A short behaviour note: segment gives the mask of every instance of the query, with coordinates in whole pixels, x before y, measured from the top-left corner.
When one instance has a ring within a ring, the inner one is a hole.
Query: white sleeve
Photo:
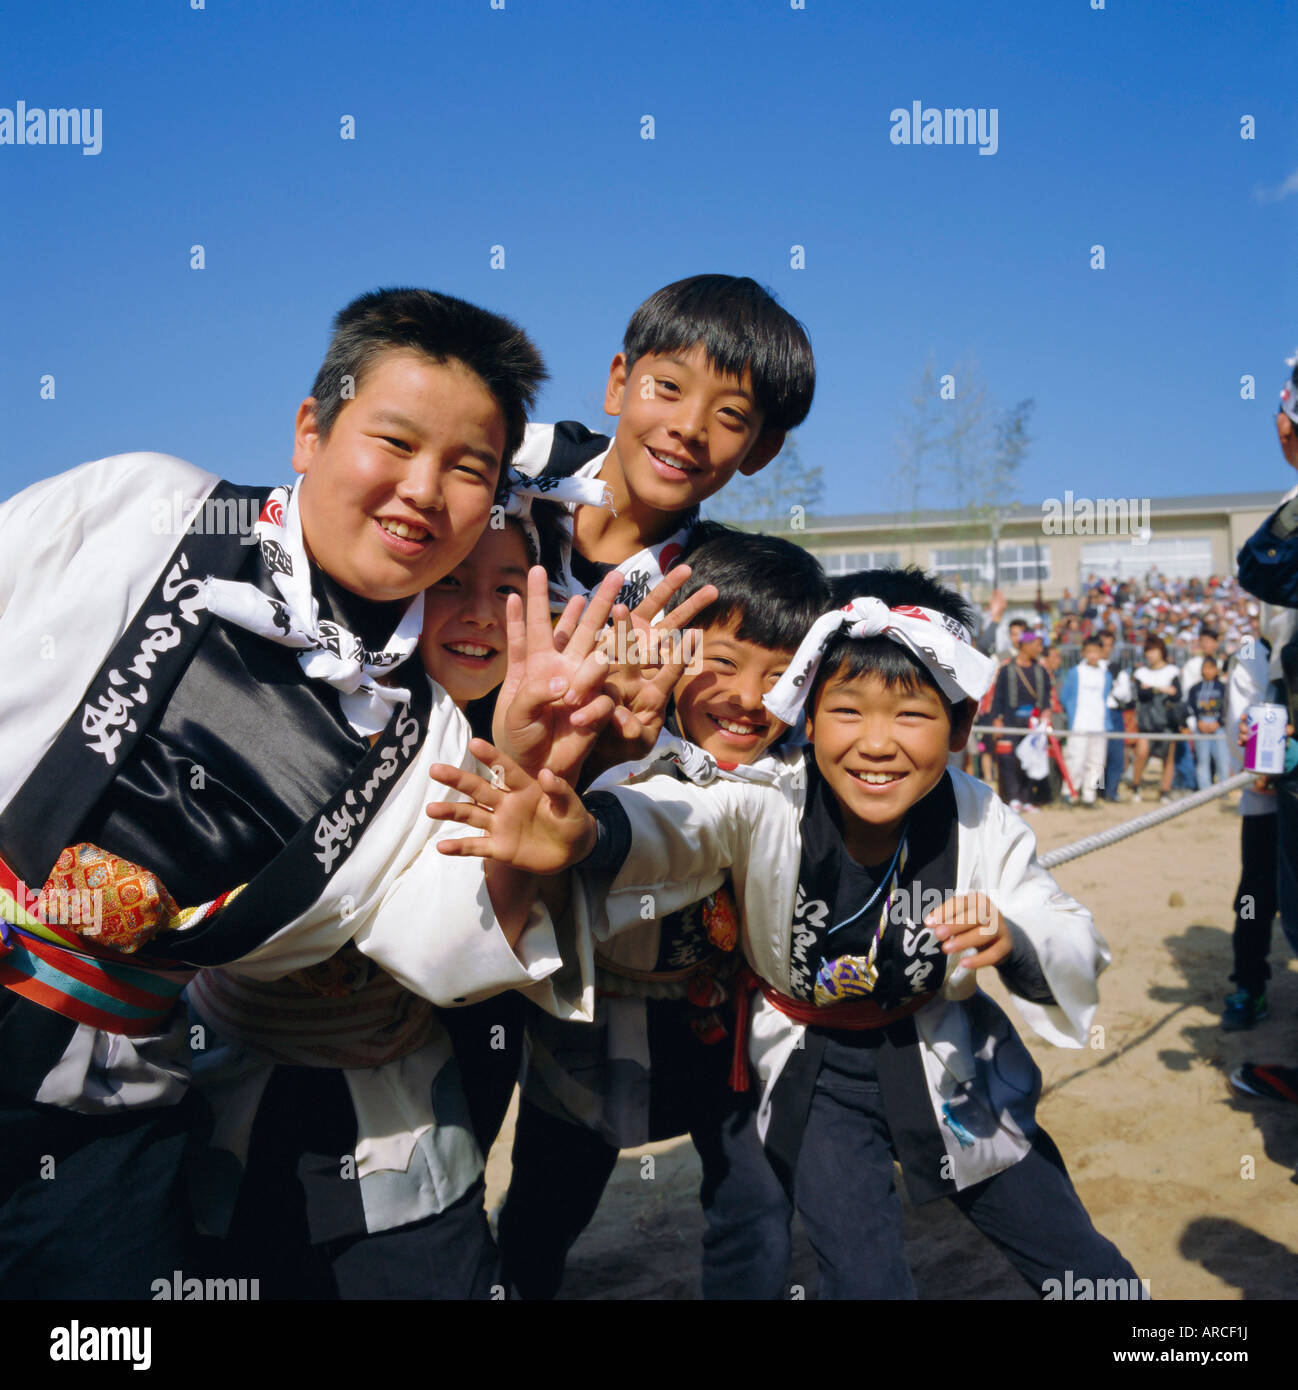
[[[441,1005],[473,1003],[511,988],[524,988],[541,984],[563,964],[549,911],[537,900],[532,906],[522,933],[512,948],[499,925],[485,879],[485,859],[443,855],[436,847],[441,840],[481,834],[450,822],[430,822],[431,830],[413,862],[398,875],[354,939],[358,948],[412,992]],[[464,741],[459,758],[445,759],[484,776],[488,771],[470,754]],[[464,799],[460,793],[440,787],[450,801]],[[432,798],[432,784],[426,782],[428,799]]]
[[[591,929],[598,940],[679,910],[717,890],[731,869],[738,880],[743,875],[751,827],[765,797],[781,798],[775,787],[720,780],[704,788],[663,773],[610,791],[626,813],[631,833],[630,851],[611,882],[607,874],[577,873],[574,885],[587,910]]]
[[[1059,1046],[1084,1047],[1098,1004],[1097,976],[1110,962],[1111,954],[1095,927],[1090,912],[1063,891],[1037,860],[1035,836],[1025,822],[994,797],[987,804],[980,830],[981,854],[980,881],[969,886],[988,893],[1011,928],[1022,932],[1032,945],[1056,1004],[1037,1004],[1010,994],[1024,1021],[1040,1036]]]

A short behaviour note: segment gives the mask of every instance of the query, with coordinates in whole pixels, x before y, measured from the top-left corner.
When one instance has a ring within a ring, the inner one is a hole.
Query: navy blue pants
[[[696,1120],[689,1132],[702,1161],[701,1202],[708,1225],[704,1237],[702,1292],[707,1299],[775,1299],[784,1292],[790,1251],[788,1202],[758,1140],[752,1117],[755,1097],[737,1097]],[[568,1250],[593,1217],[620,1151],[589,1129],[552,1116],[524,1099],[520,1104],[513,1151],[513,1178],[498,1224],[498,1237],[508,1283],[525,1299],[549,1299],[558,1294]]]
[[[831,1037],[827,1042],[797,1161],[794,1199],[820,1268],[822,1299],[914,1299],[917,1293],[903,1255],[901,1202],[894,1183],[893,1150],[882,1106],[872,1050],[842,1045]],[[1114,1245],[1097,1232],[1071,1184],[1061,1157],[1047,1134],[1039,1129],[1032,1149],[1020,1162],[973,1187],[953,1195],[952,1200],[1003,1252],[1040,1298],[1046,1279],[1082,1279],[1135,1278],[1135,1272]]]
[[[338,1069],[278,1067],[271,1076],[253,1128],[237,1204],[226,1240],[200,1239],[197,1254],[203,1276],[260,1279],[260,1299],[491,1299],[504,1289],[499,1257],[486,1219],[482,1178],[448,1208],[427,1218],[377,1233],[367,1233],[358,1179],[341,1177],[341,1156],[354,1153],[357,1137],[356,1117],[344,1076]]]
[[[174,1269],[187,1270],[192,1228],[182,1169],[191,1144],[191,1112],[198,1103],[191,1094],[181,1104],[90,1115],[12,1098],[0,1098],[0,1299],[151,1299],[156,1279],[170,1280]]]

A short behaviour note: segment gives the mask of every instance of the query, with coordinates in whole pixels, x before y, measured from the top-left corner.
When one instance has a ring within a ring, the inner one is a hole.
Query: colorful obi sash
[[[779,1011],[804,1026],[860,1031],[884,1027],[916,1012],[935,996],[936,991],[928,991],[891,1010],[885,1010],[869,998],[858,998],[827,1005],[816,1005],[781,993],[746,968],[737,983],[735,1043],[730,1079],[731,1088],[737,1092],[747,1091],[750,1083],[747,1048],[752,992],[757,989]]]
[[[196,971],[178,962],[153,958],[145,965],[133,959],[134,953],[160,930],[189,926],[216,912],[241,890],[236,889],[196,908],[180,909],[154,874],[93,846],[82,844],[65,849],[39,893],[32,893],[0,859],[0,985],[63,1016],[106,1032],[138,1037],[165,1031],[178,997]]]

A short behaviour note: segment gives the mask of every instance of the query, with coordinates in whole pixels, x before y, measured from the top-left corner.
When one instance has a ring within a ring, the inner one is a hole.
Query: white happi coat
[[[616,875],[578,874],[574,911],[600,937],[635,927],[648,909],[662,915],[713,892],[729,869],[741,918],[743,947],[752,969],[781,994],[792,995],[790,969],[806,784],[800,751],[787,756],[778,786],[719,780],[703,787],[662,774],[610,790],[629,816],[632,849]],[[958,771],[950,770],[958,817],[956,893],[983,891],[993,900],[1009,926],[1031,943],[1056,1003],[1044,1006],[1013,995],[1020,1017],[1039,1035],[1061,1047],[1083,1047],[1098,1003],[1096,979],[1111,957],[1087,910],[1062,891],[1037,861],[1034,833],[988,787]],[[930,1098],[957,1189],[969,1187],[1017,1162],[1030,1148],[1040,1073],[1001,1009],[976,986],[974,976],[950,957],[940,993],[913,1015]],[[759,1133],[768,1134],[774,1085],[805,1029],[757,994],[754,1000],[748,1055],[760,1081]],[[963,1124],[965,1141],[944,1120],[944,1106],[955,1121],[981,1114],[983,1123]]]
[[[33,485],[0,506],[0,667],[11,673],[0,696],[0,807],[7,805],[78,708],[86,688],[144,603],[182,538],[169,523],[176,493],[189,505],[207,496],[219,479],[187,462],[161,454],[136,453],[102,459]],[[468,752],[469,726],[444,692],[435,686],[427,737],[354,851],[334,871],[327,894],[229,968],[260,979],[274,979],[329,958],[348,940],[411,991],[439,1004],[472,1002],[515,987],[561,1017],[592,1017],[593,971],[590,948],[570,950],[566,971],[549,913],[537,902],[515,947],[511,948],[494,917],[480,859],[446,857],[436,851],[437,840],[466,833],[460,826],[428,819],[423,806],[434,797],[459,798],[429,781],[428,769],[435,761],[482,770]],[[81,1025],[35,1099],[91,1113],[175,1103],[187,1086],[190,1061],[183,1016],[163,1035],[131,1038]],[[417,1068],[422,1088],[451,1052],[441,1031],[437,1057]],[[369,1107],[392,1115],[392,1102]]]

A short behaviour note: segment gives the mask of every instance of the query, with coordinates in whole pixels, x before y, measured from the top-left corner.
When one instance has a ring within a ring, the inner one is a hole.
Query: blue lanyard
[[[827,931],[826,936],[831,935],[836,931],[850,924],[866,913],[879,897],[886,886],[891,886],[894,872],[906,842],[906,824],[903,829],[896,849],[888,866],[881,878],[874,892],[864,906],[850,917],[832,927]]]

